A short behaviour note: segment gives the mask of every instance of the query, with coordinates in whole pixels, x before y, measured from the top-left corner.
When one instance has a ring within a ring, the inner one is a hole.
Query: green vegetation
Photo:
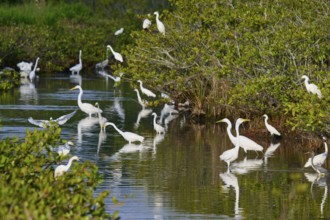
[[[61,129],[55,125],[43,131],[36,130],[32,131],[27,130],[25,141],[21,141],[16,138],[10,139],[10,138],[0,141],[0,199],[1,197],[0,216],[4,219],[84,219],[111,218],[105,211],[104,201],[110,192],[106,191],[99,193],[96,197],[94,194],[94,188],[102,181],[97,171],[97,167],[89,161],[72,163],[70,171],[54,180],[54,167],[61,163],[65,158],[59,157],[57,153],[52,151],[51,146],[56,146],[59,142]]]
[[[20,85],[20,78],[19,74],[15,71],[11,70],[7,70],[5,69],[4,71],[0,72],[0,91],[3,90],[9,90],[15,87]]]
[[[300,131],[326,132],[330,134],[329,96],[330,28],[329,5],[323,1],[280,0],[272,1],[257,0],[253,1],[235,1],[177,0],[171,2],[174,8],[173,12],[164,11],[160,13],[160,19],[164,22],[166,29],[166,36],[159,35],[155,23],[148,32],[139,30],[132,33],[135,45],[128,45],[123,53],[127,60],[127,67],[118,67],[118,71],[123,71],[135,81],[142,78],[145,84],[158,90],[168,92],[175,100],[183,102],[188,98],[193,106],[193,115],[200,117],[253,113],[261,116],[264,112],[275,117],[286,117],[285,124]],[[310,76],[311,81],[320,87],[324,97],[321,101],[315,96],[307,93],[303,84],[302,75]]]

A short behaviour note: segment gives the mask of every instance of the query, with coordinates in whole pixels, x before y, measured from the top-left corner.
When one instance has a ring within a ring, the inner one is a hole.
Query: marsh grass
[[[33,3],[27,4],[13,6],[5,5],[4,4],[0,5],[0,25],[6,26],[17,25],[39,25],[54,26],[59,24],[64,21],[68,21],[89,23],[93,16],[93,11],[85,5],[79,3],[73,4],[56,4],[39,5]]]

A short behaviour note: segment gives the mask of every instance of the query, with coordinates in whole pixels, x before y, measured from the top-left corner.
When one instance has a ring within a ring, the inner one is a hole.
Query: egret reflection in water
[[[82,144],[82,140],[83,134],[87,134],[90,133],[93,126],[99,123],[99,119],[96,117],[91,117],[87,116],[87,117],[80,120],[77,125],[77,129],[78,143]]]
[[[140,122],[140,121],[142,118],[146,118],[152,113],[152,109],[142,109],[138,114],[137,119],[134,125],[134,128],[137,129],[138,129]]]
[[[27,103],[32,100],[33,102],[34,100],[34,104],[37,104],[38,102],[38,95],[37,91],[35,87],[35,84],[31,82],[26,79],[22,79],[26,83],[22,83],[21,81],[21,84],[19,88],[20,96],[20,100],[25,101],[23,102]]]
[[[225,172],[227,173],[220,173],[219,175],[225,185],[222,186],[223,190],[228,193],[230,187],[233,187],[235,191],[235,204],[234,208],[235,216],[236,219],[240,219],[242,210],[239,207],[239,188],[238,179],[234,174],[229,171]]]
[[[154,138],[153,139],[153,154],[156,154],[157,150],[157,145],[163,141],[165,136],[164,134],[156,134]]]
[[[320,210],[321,216],[323,219],[324,211],[324,206],[327,199],[328,191],[328,176],[321,176],[317,173],[304,173],[305,176],[308,181],[312,183],[311,184],[310,190],[312,198],[314,198],[314,185],[316,185],[320,187],[320,188],[324,188],[324,192],[322,197],[320,205]]]
[[[241,161],[232,163],[231,170],[234,173],[241,174],[245,174],[251,171],[260,170],[263,164],[263,159],[247,159],[247,157],[246,157]]]
[[[268,158],[270,157],[273,157],[275,151],[277,150],[280,145],[280,143],[275,143],[277,144],[271,143],[269,147],[266,150],[264,154],[264,161],[266,166],[268,162]]]

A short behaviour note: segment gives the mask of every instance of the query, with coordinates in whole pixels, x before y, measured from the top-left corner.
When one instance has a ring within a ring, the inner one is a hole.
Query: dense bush
[[[9,70],[5,69],[6,70],[0,71],[0,91],[3,90],[9,90],[15,87],[20,85],[20,78],[19,73],[13,70]]]
[[[111,218],[105,211],[104,201],[109,191],[100,192],[96,197],[94,194],[94,188],[102,181],[95,165],[88,161],[82,162],[75,162],[71,167],[70,171],[55,180],[54,177],[54,167],[61,163],[64,158],[59,157],[58,154],[52,151],[51,146],[58,145],[61,129],[55,126],[42,131],[35,130],[31,131],[27,130],[25,141],[21,141],[16,138],[11,139],[9,138],[0,141],[0,199],[1,197],[0,216],[4,219],[70,219]]]
[[[329,113],[328,101],[329,85],[330,43],[329,39],[330,33],[328,26],[330,22],[329,11],[329,5],[323,1],[278,0],[274,1],[235,1],[177,0],[172,2],[175,9],[172,13],[163,10],[160,17],[166,28],[165,37],[158,33],[155,22],[149,31],[137,31],[132,34],[135,44],[128,45],[124,53],[127,59],[127,67],[119,69],[134,80],[144,79],[145,84],[160,91],[166,91],[178,101],[189,99],[193,106],[193,113],[197,115],[206,114],[206,116],[216,115],[232,111],[254,112],[261,116],[264,113],[286,117],[286,122],[291,126],[302,130],[325,131],[330,132],[329,125]],[[324,94],[324,98],[320,100],[316,97],[307,93],[301,78],[302,74],[310,76],[312,82],[318,85]]]

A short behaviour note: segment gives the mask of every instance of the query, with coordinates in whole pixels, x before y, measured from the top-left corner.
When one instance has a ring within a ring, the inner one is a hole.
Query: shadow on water
[[[26,129],[40,129],[29,123],[27,118],[42,119],[56,118],[77,109],[77,101],[78,91],[70,91],[79,82],[84,90],[82,98],[84,102],[94,103],[98,102],[103,110],[102,116],[116,124],[120,130],[136,132],[146,138],[142,144],[133,143],[129,144],[113,128],[107,127],[106,132],[101,132],[97,118],[91,118],[79,110],[62,128],[62,138],[76,142],[77,147],[71,149],[71,153],[79,156],[84,160],[91,160],[97,164],[105,180],[97,191],[108,189],[122,204],[114,205],[110,196],[106,201],[107,209],[110,213],[118,209],[122,219],[269,219],[310,219],[330,217],[330,204],[327,197],[328,187],[328,179],[318,177],[312,169],[302,167],[308,158],[301,146],[293,138],[284,137],[274,144],[266,132],[264,137],[254,140],[264,146],[264,154],[256,155],[253,151],[246,154],[240,148],[238,159],[232,163],[231,172],[227,172],[227,164],[219,159],[219,154],[233,147],[222,124],[208,123],[204,125],[190,124],[183,113],[175,114],[164,113],[166,106],[154,109],[142,109],[132,88],[126,83],[116,84],[112,81],[102,77],[86,79],[70,79],[69,76],[60,75],[56,77],[40,78],[35,84],[27,83],[12,92],[0,94],[1,124],[0,137],[15,136],[24,138]],[[156,120],[166,128],[166,133],[161,135],[155,134],[151,112],[156,112],[160,117]],[[242,133],[246,132],[242,127]],[[329,167],[328,161],[325,167]]]

